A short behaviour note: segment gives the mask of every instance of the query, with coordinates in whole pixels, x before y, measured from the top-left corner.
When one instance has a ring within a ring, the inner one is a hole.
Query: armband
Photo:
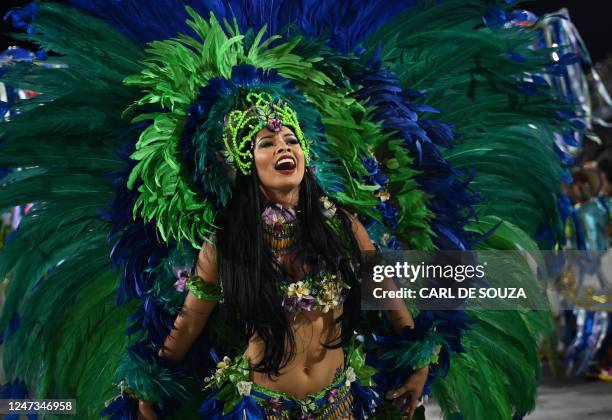
[[[204,282],[202,278],[196,275],[191,275],[188,280],[186,285],[188,290],[195,296],[199,299],[205,301],[216,301],[218,302],[223,300],[223,293],[222,286],[220,286],[221,283],[216,284]]]

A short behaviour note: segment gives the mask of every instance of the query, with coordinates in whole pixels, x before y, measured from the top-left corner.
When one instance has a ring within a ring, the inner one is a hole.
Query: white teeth
[[[283,158],[278,161],[275,166],[277,168],[282,165],[288,163],[292,165],[295,165],[295,161],[293,158],[287,157],[288,158]]]

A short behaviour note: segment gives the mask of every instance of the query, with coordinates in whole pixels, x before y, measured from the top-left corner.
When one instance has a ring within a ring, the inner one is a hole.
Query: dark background
[[[552,12],[564,7],[568,8],[571,17],[581,34],[591,54],[594,63],[598,62],[612,52],[612,1],[608,0],[533,0],[524,2],[520,7],[530,10],[539,15]],[[6,36],[7,32],[11,31],[10,23],[3,20],[0,29],[0,52],[5,50],[10,45],[19,45],[29,47],[24,43],[15,41]],[[27,4],[31,0],[0,0],[0,14],[2,18],[10,8]]]
[[[608,0],[536,0],[525,2],[518,6],[531,11],[539,15],[556,11],[562,8],[568,8],[570,16],[586,44],[594,63],[601,61],[612,52],[612,1]]]

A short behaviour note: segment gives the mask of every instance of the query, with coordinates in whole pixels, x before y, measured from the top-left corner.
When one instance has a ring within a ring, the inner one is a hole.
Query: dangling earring
[[[321,209],[323,216],[327,218],[332,218],[335,214],[337,210],[337,209],[334,203],[326,196],[322,196],[321,198],[320,196]]]

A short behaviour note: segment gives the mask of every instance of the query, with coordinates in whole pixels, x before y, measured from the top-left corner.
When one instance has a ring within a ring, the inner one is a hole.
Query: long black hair
[[[262,199],[259,180],[254,170],[250,175],[238,174],[231,199],[226,208],[217,217],[216,224],[219,228],[216,238],[217,264],[224,291],[224,303],[221,308],[231,326],[242,334],[245,344],[255,333],[264,343],[264,356],[252,369],[275,376],[295,355],[295,339],[286,313],[281,305],[282,300],[276,284],[285,277],[264,238],[261,214],[266,203]],[[323,270],[338,274],[350,287],[344,306],[343,314],[334,322],[341,323],[341,334],[323,345],[328,348],[337,348],[346,344],[356,327],[359,311],[360,299],[359,284],[355,270],[354,259],[360,257],[359,249],[351,228],[351,222],[346,212],[336,203],[342,234],[338,236],[325,222],[325,217],[321,211],[320,199],[323,193],[311,172],[307,170],[300,185],[297,212],[299,230],[296,260],[311,268],[310,273],[317,273]]]

